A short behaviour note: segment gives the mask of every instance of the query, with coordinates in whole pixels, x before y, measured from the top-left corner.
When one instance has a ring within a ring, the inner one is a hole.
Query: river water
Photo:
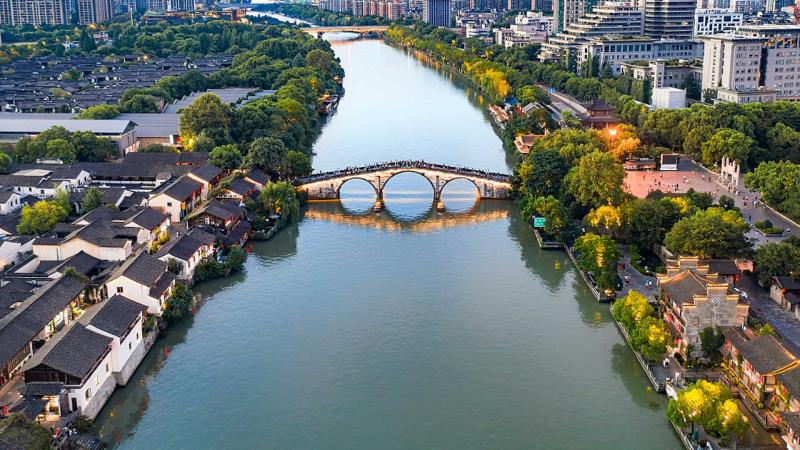
[[[611,321],[607,306],[596,303],[563,252],[539,251],[529,229],[511,202],[474,200],[474,187],[465,182],[448,187],[443,198],[449,212],[434,212],[430,185],[416,174],[404,174],[390,180],[386,188],[386,210],[377,215],[367,211],[373,200],[370,187],[354,181],[343,186],[343,201],[309,204],[300,222],[281,231],[270,241],[255,244],[243,274],[197,286],[196,293],[204,298],[195,314],[171,328],[152,350],[128,386],[116,392],[97,423],[104,438],[123,449],[472,449],[676,449],[680,446],[664,417],[665,399],[649,391],[647,381]],[[315,146],[314,168],[324,170],[393,159],[417,159],[508,172],[514,162],[489,124],[481,96],[453,77],[377,40],[348,40],[338,35],[333,45],[346,71],[346,93]]]

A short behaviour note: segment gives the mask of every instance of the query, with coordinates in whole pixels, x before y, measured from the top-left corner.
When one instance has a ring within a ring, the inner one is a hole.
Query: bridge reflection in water
[[[359,212],[348,209],[340,200],[328,200],[326,201],[309,201],[303,215],[303,219],[325,221],[395,232],[431,232],[443,229],[505,219],[509,218],[510,203],[502,200],[482,200],[474,203],[471,208],[463,212],[438,212],[432,202],[428,211],[411,219],[405,218],[398,214],[393,214],[391,207],[377,213],[371,211]]]

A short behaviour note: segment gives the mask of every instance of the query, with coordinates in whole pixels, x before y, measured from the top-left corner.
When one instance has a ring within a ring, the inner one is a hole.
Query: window
[[[166,205],[168,207],[172,207],[172,202],[167,202]]]
[[[100,383],[99,376],[96,376],[95,382],[97,387],[98,385],[99,387]]]
[[[132,348],[132,344],[133,343],[129,342],[129,350],[133,349]]]
[[[106,363],[105,366],[106,373],[109,373],[110,371],[110,367],[109,363]]]
[[[85,393],[85,397],[86,399],[90,399],[92,395],[91,388],[87,388],[86,392]]]
[[[122,287],[124,286],[117,286],[116,288],[116,292],[119,294],[123,293],[124,288]]]
[[[136,336],[136,337],[137,342],[140,338],[140,335],[137,331]]]
[[[693,325],[698,326],[699,326],[700,323],[699,318],[698,319],[697,317],[693,319]]]

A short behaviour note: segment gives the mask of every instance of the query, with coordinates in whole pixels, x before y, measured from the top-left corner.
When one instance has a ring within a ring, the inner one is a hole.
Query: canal
[[[309,204],[300,222],[281,231],[270,241],[255,244],[242,274],[196,287],[203,300],[194,315],[171,328],[153,349],[128,386],[116,392],[97,423],[105,440],[123,449],[426,449],[679,449],[679,444],[664,417],[665,399],[649,390],[647,381],[614,326],[606,307],[595,302],[563,252],[539,251],[530,230],[511,202],[474,200],[474,188],[468,182],[452,183],[443,194],[447,213],[433,211],[431,185],[415,174],[403,174],[391,179],[386,188],[386,209],[378,215],[368,212],[373,200],[371,188],[354,180],[343,187],[343,201]],[[333,46],[345,69],[346,94],[315,145],[314,169],[325,170],[394,159],[415,159],[509,172],[514,161],[490,126],[480,94],[451,76],[377,40],[353,40],[333,35]]]

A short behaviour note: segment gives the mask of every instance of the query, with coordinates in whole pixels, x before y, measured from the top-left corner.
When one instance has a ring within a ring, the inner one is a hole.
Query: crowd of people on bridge
[[[467,176],[476,177],[502,182],[510,182],[510,176],[506,174],[472,169],[459,166],[444,165],[425,162],[424,160],[406,160],[402,161],[392,161],[372,164],[367,166],[355,167],[349,167],[338,170],[313,174],[300,180],[304,184],[345,176],[359,175],[369,173],[385,170],[402,169],[425,169],[434,170]]]

